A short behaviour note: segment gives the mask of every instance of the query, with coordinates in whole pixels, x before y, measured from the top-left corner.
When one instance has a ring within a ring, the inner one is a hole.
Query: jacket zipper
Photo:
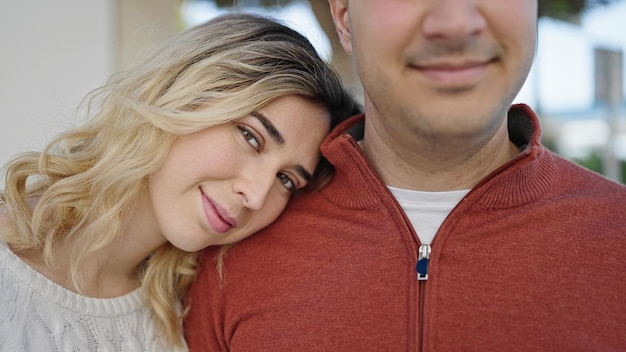
[[[428,278],[428,264],[431,251],[431,246],[427,244],[422,244],[419,249],[419,254],[418,261],[416,265],[417,277],[418,281],[427,280]]]
[[[419,309],[418,332],[419,343],[418,344],[418,351],[422,351],[424,344],[424,297],[425,285],[428,278],[429,260],[431,252],[431,246],[427,244],[422,244],[419,249],[418,263],[416,264],[417,278],[419,285]]]

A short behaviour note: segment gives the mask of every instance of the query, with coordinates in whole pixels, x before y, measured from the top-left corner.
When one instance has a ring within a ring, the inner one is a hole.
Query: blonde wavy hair
[[[157,171],[167,157],[173,142],[177,137],[240,118],[282,96],[296,94],[326,107],[331,113],[333,126],[360,109],[344,90],[337,75],[318,55],[307,39],[295,31],[271,19],[249,14],[231,13],[192,28],[176,36],[133,69],[113,75],[105,85],[89,93],[82,104],[87,120],[78,126],[59,135],[39,153],[30,152],[16,156],[5,167],[5,184],[2,202],[6,203],[14,228],[3,229],[1,236],[15,250],[41,249],[48,265],[54,265],[55,244],[70,238],[73,243],[70,268],[73,284],[80,290],[79,267],[89,255],[115,241],[124,225],[123,214],[133,207],[149,176]],[[181,251],[168,243],[154,252],[139,268],[142,288],[161,332],[172,345],[183,345],[181,323],[184,295],[196,275],[198,254]],[[318,187],[332,172],[327,163],[320,163],[316,172]],[[197,111],[200,106],[208,108]]]

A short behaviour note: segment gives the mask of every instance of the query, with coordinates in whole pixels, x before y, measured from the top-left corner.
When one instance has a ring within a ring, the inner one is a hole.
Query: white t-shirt
[[[387,186],[402,207],[413,226],[422,244],[431,244],[439,228],[445,219],[452,210],[470,190],[465,190],[442,192],[424,192]]]
[[[120,297],[107,299],[86,297],[66,289],[45,277],[16,256],[4,241],[0,240],[0,351],[22,352],[61,351],[113,351],[117,352],[158,351],[173,351],[158,343],[155,324],[143,302],[140,288]]]

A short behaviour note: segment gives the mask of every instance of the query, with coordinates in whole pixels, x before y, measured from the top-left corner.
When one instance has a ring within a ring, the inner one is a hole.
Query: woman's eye
[[[260,150],[261,146],[259,141],[255,135],[247,129],[241,126],[237,126],[246,142],[252,146],[255,150]]]
[[[281,173],[280,173],[276,175],[279,179],[281,183],[287,190],[293,194],[296,194],[298,190],[295,184],[290,177],[285,174]]]

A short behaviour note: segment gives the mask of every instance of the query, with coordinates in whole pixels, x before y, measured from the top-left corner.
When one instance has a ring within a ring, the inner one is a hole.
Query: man
[[[323,145],[323,153],[337,169],[334,177],[324,190],[295,199],[277,222],[228,252],[221,282],[214,261],[218,248],[204,254],[203,270],[189,293],[191,309],[184,325],[191,350],[270,351],[554,351],[624,350],[626,343],[626,188],[556,156],[540,144],[540,123],[527,105],[510,105],[528,74],[536,46],[537,0],[330,0],[331,10],[343,47],[353,56],[365,90],[364,137],[359,142],[344,132],[364,118],[359,116],[335,130]]]

